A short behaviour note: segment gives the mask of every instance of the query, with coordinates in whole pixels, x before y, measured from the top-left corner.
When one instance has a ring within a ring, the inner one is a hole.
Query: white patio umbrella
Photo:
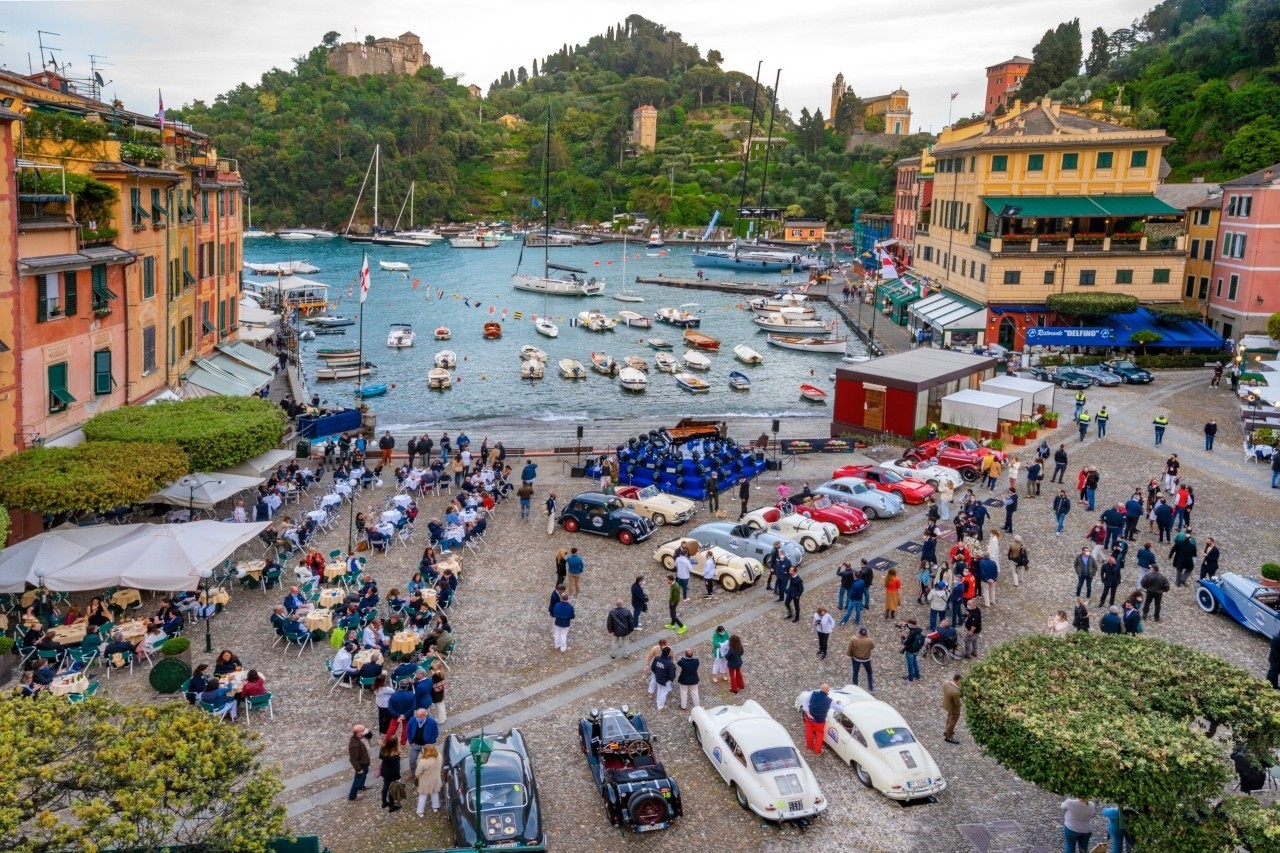
[[[235,466],[225,469],[215,476],[226,474],[263,478],[269,472],[274,470],[294,457],[294,451],[286,449],[274,449],[244,461]]]
[[[143,500],[142,503],[162,503],[180,507],[207,510],[243,491],[255,487],[265,480],[260,476],[246,476],[239,474],[201,472],[190,474],[167,486],[159,492]]]
[[[49,572],[69,565],[97,548],[105,546],[129,533],[129,526],[103,524],[81,528],[71,526],[46,532],[5,549],[0,555],[0,592],[19,593],[25,591],[26,585],[39,586],[38,571]]]

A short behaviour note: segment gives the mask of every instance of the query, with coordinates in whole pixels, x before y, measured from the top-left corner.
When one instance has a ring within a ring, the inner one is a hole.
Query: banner
[[[853,452],[857,447],[856,441],[851,439],[829,438],[816,438],[812,439],[783,439],[780,443],[782,453],[787,455],[811,453],[838,453]]]
[[[1044,346],[1111,346],[1115,340],[1115,332],[1112,328],[1100,327],[1031,327],[1026,330],[1026,344]]]

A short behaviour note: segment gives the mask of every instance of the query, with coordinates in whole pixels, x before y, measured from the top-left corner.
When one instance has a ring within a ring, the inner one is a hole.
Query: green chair
[[[328,557],[331,562],[339,559],[342,557],[343,551],[340,549],[335,549],[329,552]]]
[[[358,678],[360,688],[358,692],[358,703],[363,701],[363,696],[367,691],[371,691],[376,678],[375,677],[365,678]]]
[[[110,679],[112,670],[118,668],[123,668],[127,666],[131,675],[133,674],[134,656],[133,652],[119,652],[118,654],[123,658],[123,662],[119,667],[115,666],[112,659],[107,659],[103,664],[106,669],[108,681]]]
[[[260,710],[264,708],[268,711],[270,719],[274,720],[274,713],[272,705],[272,694],[268,692],[260,695],[252,696],[248,697],[245,702],[245,713],[246,725],[249,725],[250,721],[251,711]]]
[[[74,693],[68,694],[68,701],[73,704],[81,703],[87,698],[96,695],[100,687],[100,682],[96,681],[92,681],[84,693]]]

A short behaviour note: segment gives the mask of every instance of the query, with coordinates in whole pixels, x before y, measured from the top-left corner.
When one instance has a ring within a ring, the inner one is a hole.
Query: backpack
[[[341,649],[345,641],[345,630],[341,627],[334,627],[330,633],[329,644],[335,651]]]
[[[917,631],[908,635],[908,640],[906,648],[909,653],[917,653],[925,646],[925,638],[922,632]]]

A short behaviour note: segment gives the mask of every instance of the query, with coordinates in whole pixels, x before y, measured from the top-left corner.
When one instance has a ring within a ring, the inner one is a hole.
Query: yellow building
[[[21,350],[19,317],[20,313],[19,280],[16,274],[18,255],[18,210],[15,145],[20,114],[0,107],[0,458],[16,451],[19,446],[21,395],[18,358]]]
[[[1184,303],[1198,307],[1207,313],[1211,279],[1213,274],[1215,256],[1214,251],[1222,205],[1222,191],[1214,185],[1213,192],[1187,207],[1188,246],[1189,250],[1185,273],[1185,284],[1182,296]]]
[[[656,141],[658,121],[658,113],[655,107],[646,104],[640,106],[633,111],[633,122],[629,140],[637,153],[644,151],[651,152],[656,149]]]
[[[824,220],[808,219],[785,220],[783,227],[783,241],[807,244],[818,243],[825,241],[827,224]]]
[[[494,121],[510,131],[526,121],[519,116],[509,113],[501,116]]]
[[[888,94],[863,99],[864,120],[873,116],[878,116],[884,119],[884,133],[890,135],[910,135],[911,112],[909,108],[909,95],[904,89],[900,88]]]
[[[1002,120],[968,126],[968,138],[945,134],[931,152],[936,162],[927,232],[916,234],[915,267],[965,306],[993,306],[990,325],[982,333],[1020,347],[1026,326],[1046,323],[1045,298],[1056,293],[1103,291],[1131,294],[1144,302],[1171,302],[1180,299],[1187,253],[1181,212],[1156,197],[1162,152],[1172,140],[1161,130],[1139,130],[1081,116],[1045,100],[1031,108],[1013,109]],[[1019,312],[997,310],[994,306],[1020,306]]]

